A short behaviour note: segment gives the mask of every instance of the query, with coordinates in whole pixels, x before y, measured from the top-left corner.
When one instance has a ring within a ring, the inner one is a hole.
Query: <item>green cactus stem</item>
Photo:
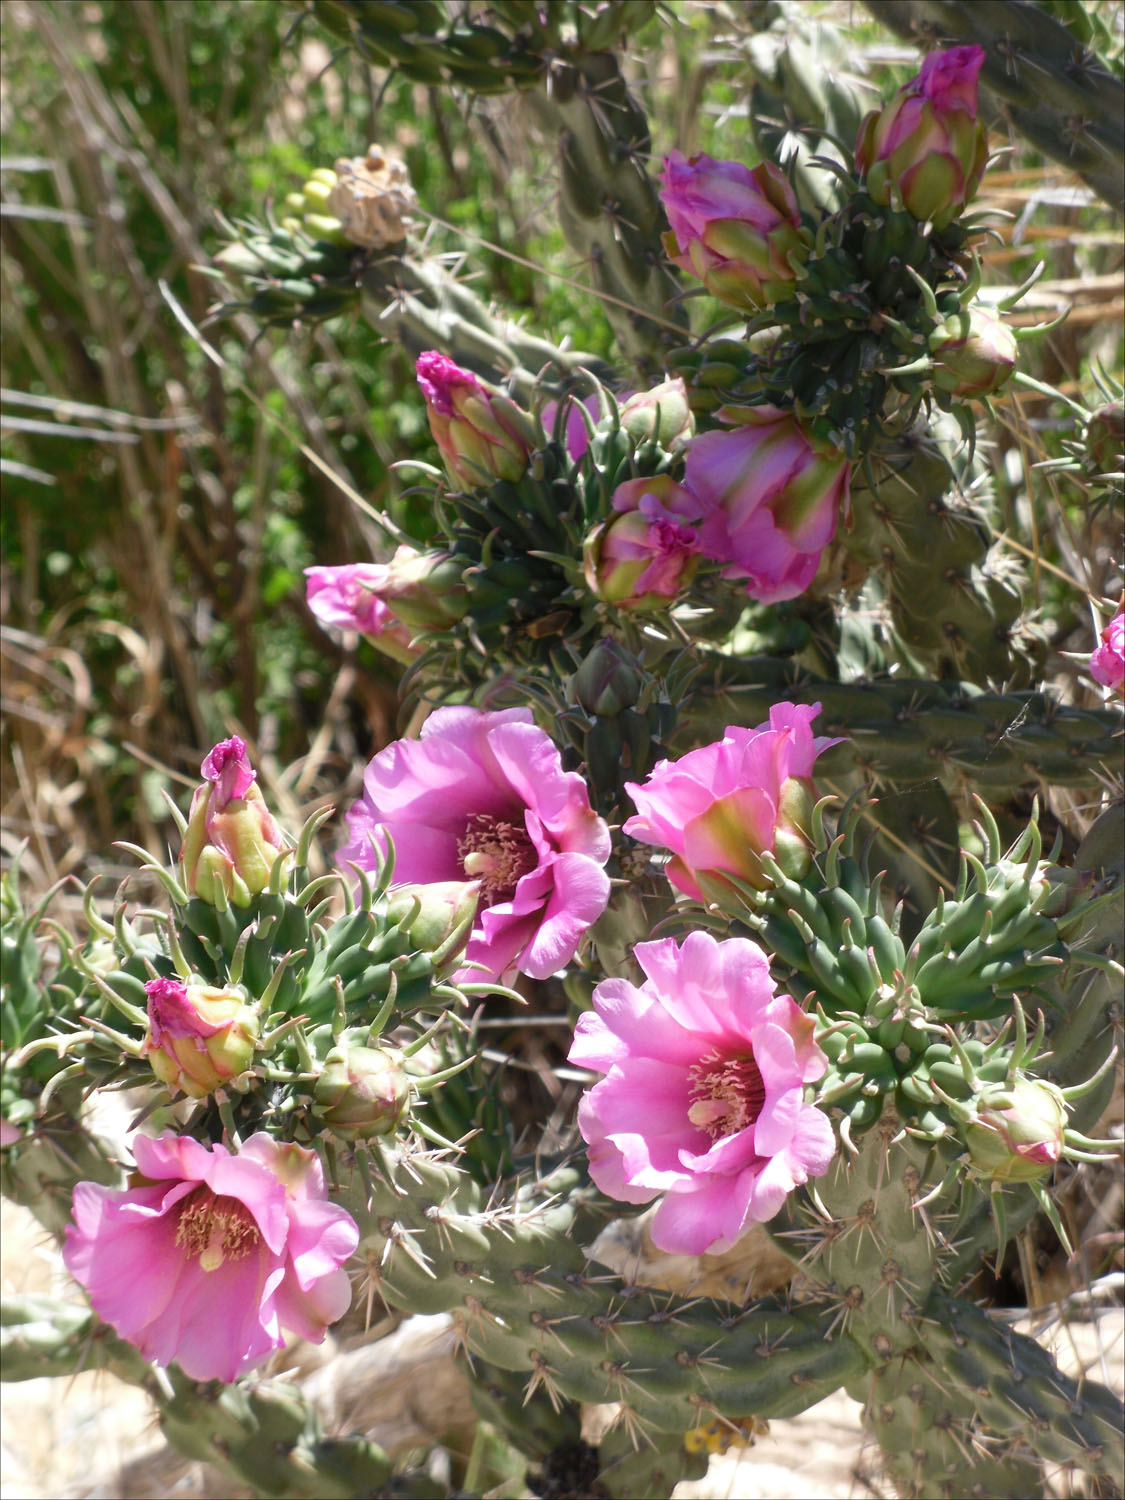
[[[433,2],[412,15],[408,6],[353,0],[313,0],[313,15],[370,62],[426,83],[452,83],[473,92],[524,91],[545,135],[558,146],[562,232],[589,265],[590,279],[621,347],[645,377],[657,377],[668,342],[680,342],[688,320],[676,300],[680,282],[661,251],[660,236],[667,225],[658,194],[645,166],[651,145],[644,112],[627,88],[612,46],[650,20],[656,7],[641,0],[594,5],[493,6],[496,27],[464,19],[451,26],[444,7]]]
[[[226,1387],[217,1382],[192,1383],[176,1369],[158,1374],[134,1348],[100,1324],[91,1312],[44,1297],[6,1298],[0,1310],[0,1347],[5,1381],[74,1374],[85,1369],[102,1369],[143,1388],[155,1403],[164,1437],[185,1456],[212,1464],[222,1472],[252,1487],[257,1495],[285,1500],[351,1500],[358,1494],[384,1493],[394,1477],[393,1465],[381,1449],[361,1438],[325,1438],[316,1414],[297,1388],[287,1382],[247,1380]]]
[[[929,681],[909,678],[835,683],[801,671],[791,660],[767,657],[735,658],[708,654],[692,682],[689,715],[693,745],[719,738],[728,724],[755,726],[767,721],[771,705],[782,699],[823,705],[815,727],[818,734],[846,736],[848,741],[827,751],[816,768],[825,785],[852,774],[879,787],[909,785],[935,777],[952,790],[979,789],[985,797],[1010,796],[1017,788],[1040,785],[1094,785],[1099,765],[1114,766],[1119,755],[1120,717],[1111,710],[1084,710],[1061,705],[1044,692],[985,693],[953,680]]]
[[[981,78],[1017,131],[1037,148],[1069,170],[1078,173],[1099,196],[1120,212],[1125,204],[1125,85],[1044,6],[1019,0],[866,0],[867,8],[893,33],[928,46],[981,45],[987,52]]]

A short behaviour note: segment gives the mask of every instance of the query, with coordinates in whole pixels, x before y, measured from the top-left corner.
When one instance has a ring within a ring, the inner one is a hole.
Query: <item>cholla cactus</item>
[[[993,813],[1027,779],[1091,788],[1115,747],[1116,709],[1066,707],[1012,685],[1037,664],[1019,574],[992,551],[979,463],[964,439],[1017,366],[1017,334],[981,303],[972,200],[987,158],[975,80],[986,59],[975,43],[938,53],[844,145],[832,194],[811,195],[796,168],[672,154],[659,193],[647,169],[648,133],[611,46],[654,13],[646,4],[505,2],[454,18],[443,5],[317,0],[309,12],[366,54],[423,83],[526,92],[538,120],[558,132],[562,211],[636,368],[626,378],[492,314],[409,239],[422,208],[389,152],[313,171],[286,222],[223,251],[263,322],[325,316],[352,305],[417,357],[418,395],[440,457],[425,545],[309,569],[308,608],[325,627],[367,637],[402,665],[412,729],[373,755],[321,878],[307,873],[328,812],[287,833],[273,816],[238,737],[207,754],[174,866],[136,849],[166,908],[139,907],[127,882],[107,923],[87,896],[88,938],[69,937],[4,887],[3,1185],[57,1233],[94,1313],[23,1305],[4,1312],[13,1378],[73,1371],[93,1333],[108,1367],[151,1390],[171,1440],[278,1496],[413,1492],[383,1454],[358,1438],[326,1440],[300,1393],[261,1377],[287,1333],[321,1341],[360,1289],[410,1313],[448,1313],[473,1362],[478,1407],[556,1494],[665,1495],[717,1450],[846,1387],[903,1495],[1045,1494],[1045,1464],[1080,1467],[1101,1490],[1120,1483],[1117,1404],[1096,1382],[1069,1382],[1032,1340],[1012,1335],[963,1294],[968,1277],[1040,1210],[1065,1234],[1049,1188],[1059,1160],[1103,1160],[1108,1144],[1091,1136],[1109,1082],[1122,936],[1121,804],[1106,809],[1068,866],[1045,854],[1035,815],[1006,844]],[[794,1278],[737,1306],[660,1294],[595,1264],[599,1229],[646,1203],[656,1246],[694,1256],[766,1234]],[[514,1103],[479,1029],[529,997],[568,1014],[566,1053],[584,1088],[573,1119],[537,1120]],[[82,1092],[108,1084],[146,1088],[150,1112],[121,1161],[87,1130]],[[676,270],[697,280],[743,320],[687,345]],[[581,1403],[612,1404],[617,1425],[597,1446],[582,1440]],[[1121,660],[1117,619],[1089,668],[1112,690]],[[884,617],[885,655],[848,656],[868,614]],[[1084,434],[1099,466],[1114,423],[1096,413]],[[52,976],[35,941],[51,934],[61,951]]]

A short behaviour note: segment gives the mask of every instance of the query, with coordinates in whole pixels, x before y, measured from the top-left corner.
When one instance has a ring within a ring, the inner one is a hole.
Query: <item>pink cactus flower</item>
[[[804,259],[808,249],[796,196],[786,175],[774,162],[764,162],[752,170],[736,161],[718,161],[702,153],[688,160],[675,150],[664,161],[662,198],[672,230],[662,238],[666,252],[674,264],[700,278],[714,296],[740,309],[753,312],[791,296],[796,275],[790,258]]]
[[[776,994],[766,954],[749,939],[718,940],[698,930],[678,944],[674,939],[639,944],[633,951],[648,979],[639,988],[622,979],[605,979],[593,992],[594,1011],[579,1016],[569,1062],[606,1074],[579,1103],[578,1124],[587,1143],[591,1176],[605,1194],[620,1200],[641,1204],[665,1194],[649,1228],[655,1246],[671,1253],[700,1254],[728,1249],[752,1224],[772,1219],[793,1187],[825,1172],[836,1150],[829,1118],[803,1100],[803,1086],[822,1077],[828,1062],[814,1039],[814,1021],[787,996]]]
[[[418,740],[399,740],[377,754],[366,768],[363,796],[348,813],[350,841],[338,856],[338,864],[372,871],[394,840],[394,881],[409,884],[467,880],[481,882],[478,913],[457,977],[464,982],[494,980],[520,972],[542,980],[571,960],[585,932],[607,907],[610,886],[603,867],[612,848],[607,824],[591,810],[586,785],[579,775],[563,771],[559,751],[524,708],[487,712],[468,707],[447,707],[429,717]]]
[[[320,624],[327,629],[347,630],[370,636],[378,636],[395,625],[395,618],[383,597],[389,571],[386,564],[349,564],[341,566],[318,566],[306,568],[306,597],[309,608]]]
[[[430,427],[453,483],[465,489],[486,488],[495,480],[518,481],[526,471],[529,457],[536,443],[536,431],[527,414],[512,401],[488,387],[474,375],[436,351],[426,351],[417,358],[417,377],[425,400]]]
[[[343,1315],[350,1303],[350,1284],[343,1265],[358,1246],[358,1228],[345,1210],[326,1200],[323,1170],[314,1152],[256,1133],[235,1152],[172,1134],[134,1137],[133,1150],[142,1183],[121,1191],[83,1181],[74,1189],[73,1223],[67,1230],[64,1260],[69,1271],[86,1290],[96,1314],[162,1367],[176,1361],[190,1379],[231,1382],[283,1345],[282,1329],[313,1342],[321,1342],[328,1326]]]
[[[598,395],[594,393],[581,398],[574,396],[568,400],[564,427],[561,436],[570,457],[576,462],[580,461],[588,451],[590,434],[582,412],[584,408],[596,425],[601,419],[601,408]],[[548,436],[554,436],[560,403],[552,400],[544,406],[541,415],[542,424]]]
[[[834,536],[840,514],[846,514],[849,501],[851,466],[843,455],[814,441],[792,415],[767,406],[751,408],[722,408],[718,415],[735,430],[706,432],[688,446],[684,485],[700,503],[702,518],[699,531],[702,554],[724,564],[724,577],[745,579],[748,595],[766,604],[801,595],[815,576],[823,550]]]
[[[770,886],[759,856],[769,852],[789,877],[800,879],[811,863],[810,824],[816,796],[811,777],[816,757],[840,740],[813,736],[810,727],[821,706],[780,703],[771,708],[769,724],[753,729],[730,727],[722,740],[689,752],[676,761],[660,760],[644,783],[624,783],[638,811],[622,825],[626,835],[672,852],[664,873],[676,888],[697,900],[721,894],[728,874],[759,890]],[[705,894],[700,881],[710,885]]]
[[[1125,610],[1117,614],[1101,632],[1101,644],[1092,654],[1090,660],[1090,672],[1096,682],[1119,693],[1125,691]]]
[[[667,605],[686,589],[698,567],[700,544],[694,523],[700,508],[690,493],[665,473],[654,477],[629,480],[616,487],[612,503],[616,516],[594,528],[584,543],[585,575],[588,586],[597,596],[621,609],[645,609]]]
[[[200,766],[204,782],[194,793],[180,854],[187,890],[210,904],[220,904],[221,899],[245,907],[269,885],[270,873],[285,843],[256,783],[257,774],[247,759],[245,741],[236,735],[214,746]]]
[[[861,124],[856,149],[857,168],[866,175],[866,189],[877,203],[889,205],[895,187],[907,211],[919,221],[932,221],[938,229],[946,226],[974,198],[987,162],[986,134],[977,117],[979,74],[987,53],[980,46],[963,46],[927,55],[917,77],[908,82],[882,110],[871,112]]]

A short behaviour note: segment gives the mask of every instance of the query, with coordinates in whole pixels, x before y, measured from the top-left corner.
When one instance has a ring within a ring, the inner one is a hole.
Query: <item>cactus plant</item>
[[[1023,575],[995,543],[976,425],[1016,363],[1017,336],[978,302],[980,224],[970,207],[987,155],[975,89],[997,66],[966,33],[865,120],[847,83],[802,79],[802,50],[753,35],[752,113],[783,97],[834,159],[755,164],[670,156],[659,194],[647,171],[650,131],[615,48],[655,16],[654,5],[503,1],[457,16],[438,0],[313,0],[307,12],[379,69],[476,93],[519,91],[556,146],[563,231],[587,260],[624,357],[654,388],[618,399],[616,371],[493,312],[410,239],[417,205],[402,167],[381,150],[316,168],[280,225],[243,224],[217,259],[264,325],[355,310],[417,357],[420,395],[440,457],[425,545],[309,580],[316,617],[387,643],[417,728],[373,756],[330,874],[311,877],[328,810],[288,834],[271,814],[237,735],[207,754],[175,864],[128,844],[163,905],[140,908],[128,881],[105,912],[87,887],[83,937],[53,921],[49,896],[25,913],[13,871],[2,890],[2,1187],[55,1233],[93,1311],[16,1299],[2,1317],[8,1379],[67,1373],[89,1356],[150,1393],[169,1441],[271,1496],[414,1494],[428,1483],[360,1437],[328,1436],[301,1392],[258,1372],[289,1330],[315,1340],[346,1310],[345,1262],[369,1305],[451,1316],[485,1421],[528,1462],[537,1494],[661,1495],[704,1470],[709,1450],[846,1390],[902,1496],[986,1494],[1046,1495],[1048,1465],[1079,1469],[1099,1492],[1120,1484],[1119,1404],[971,1301],[969,1279],[1039,1213],[1066,1237],[1049,1185],[1056,1162],[1106,1160],[1110,1144],[1092,1136],[1110,1084],[1122,921],[1121,802],[1109,803],[1065,864],[1015,798],[1025,787],[1093,789],[1115,763],[1120,714],[1063,702],[1040,683],[1048,644],[1027,613]],[[729,1248],[756,1225],[793,1268],[789,1280],[738,1302],[664,1293],[599,1263],[599,1231],[654,1198],[653,1243],[688,1255]],[[516,1037],[526,999],[563,1032],[583,1100],[547,1121],[513,1083],[486,1031]],[[88,1088],[143,1087],[149,1104],[128,1146],[100,1142],[83,1107]],[[1051,33],[1042,7],[940,7],[942,25],[1008,27],[1038,57]],[[693,337],[676,269],[695,276],[735,317]],[[595,1444],[582,1424],[583,1403],[613,1406],[613,1426]]]

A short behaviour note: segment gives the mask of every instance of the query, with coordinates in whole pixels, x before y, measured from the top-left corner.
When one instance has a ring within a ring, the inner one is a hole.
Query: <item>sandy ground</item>
[[[116,1477],[121,1467],[163,1447],[143,1395],[109,1376],[92,1371],[67,1381],[37,1380],[0,1386],[0,1492],[6,1500],[116,1500],[124,1491]],[[863,1450],[856,1404],[839,1392],[795,1419],[774,1422],[753,1447],[713,1457],[706,1478],[678,1486],[674,1500],[841,1500],[884,1495],[875,1475],[875,1453]],[[6,1294],[45,1293],[71,1300],[77,1295],[56,1250],[29,1214],[5,1200],[0,1207],[0,1276]],[[1121,1390],[1125,1333],[1125,1313],[1111,1307],[1094,1322],[1057,1323],[1044,1337],[1067,1371],[1085,1371]],[[232,1495],[234,1487],[197,1465],[163,1465],[167,1486],[127,1491],[156,1500]]]

